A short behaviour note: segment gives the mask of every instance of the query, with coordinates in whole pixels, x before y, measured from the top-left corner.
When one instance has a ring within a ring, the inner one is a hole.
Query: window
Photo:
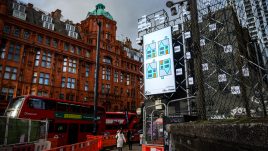
[[[26,12],[25,14],[26,7],[17,3],[13,3],[12,7],[13,9],[13,16],[23,20],[26,20]]]
[[[52,20],[52,17],[44,14],[42,14],[42,21],[50,22],[51,24]]]
[[[110,33],[106,33],[105,36],[106,39],[110,40]]]
[[[25,39],[29,39],[30,35],[30,32],[26,30],[24,30],[24,33],[23,38]]]
[[[112,63],[112,59],[108,57],[104,57],[103,60],[104,63],[111,64]]]
[[[61,86],[63,89],[66,85],[66,78],[64,77],[62,77],[61,82]]]
[[[39,44],[42,44],[43,40],[43,36],[39,35],[38,36],[37,40]]]
[[[64,49],[65,51],[69,51],[69,44],[68,43],[64,43]]]
[[[130,85],[130,76],[131,75],[127,74],[126,84],[129,85]]]
[[[60,99],[64,99],[64,94],[60,93],[59,98]]]
[[[68,88],[75,89],[75,83],[76,79],[72,78],[68,78],[67,87]]]
[[[124,79],[122,71],[120,74],[120,82],[123,82],[123,77]]]
[[[43,27],[47,29],[54,30],[54,26],[55,27],[53,23],[48,22],[44,21],[43,23]]]
[[[86,57],[90,57],[90,54],[89,50],[86,50]]]
[[[30,98],[28,104],[29,107],[35,109],[45,109],[45,102],[44,101],[40,99]]]
[[[70,45],[70,52],[73,53],[74,53],[75,49],[73,45]]]
[[[78,38],[78,33],[73,31],[68,31],[68,36],[76,39]]]
[[[105,92],[105,86],[106,85],[102,84],[101,89],[102,94],[106,93]]]
[[[2,41],[2,43],[0,47],[1,59],[4,59],[5,57],[6,51],[5,47],[6,49],[6,41]]]
[[[85,91],[88,91],[89,89],[88,82],[85,82],[85,88],[84,86]]]
[[[110,84],[106,84],[106,93],[109,94],[110,92]]]
[[[43,52],[42,59],[42,61],[41,66],[46,68],[50,68],[51,66],[51,57],[52,59],[51,54],[50,52]]]
[[[107,70],[106,76],[106,80],[110,80],[111,74],[111,70],[112,69],[108,68],[107,68],[106,72]]]
[[[89,64],[86,64],[86,68],[85,77],[89,77],[90,72],[89,68]]]
[[[70,59],[69,60],[68,72],[70,73],[76,73],[76,60]]]
[[[106,23],[106,28],[109,29],[110,28],[110,24],[108,23]]]
[[[25,12],[26,9],[25,6],[21,5],[17,3],[13,3],[12,8],[15,10],[22,11],[20,12]]]
[[[81,48],[80,47],[76,47],[76,54],[80,55],[81,51]]]
[[[115,71],[114,74],[114,82],[118,82],[118,71]]]
[[[14,33],[13,33],[15,37],[19,37],[20,35],[20,29],[18,27],[14,27]]]
[[[18,62],[20,58],[20,50],[21,46],[20,45],[11,43],[9,47],[8,56],[8,60],[12,60]],[[15,50],[14,48],[15,46]]]
[[[40,96],[44,96],[48,97],[48,93],[44,91],[38,91],[37,95]]]
[[[36,83],[37,81],[37,72],[34,72],[33,77],[32,83]]]
[[[3,87],[1,91],[1,95],[5,97],[4,98],[8,100],[9,101],[11,101],[13,97],[14,92],[14,88]]]
[[[37,50],[36,53],[35,62],[35,66],[39,66],[40,59],[41,57],[41,65],[42,67],[49,68],[51,67],[51,59],[52,57],[50,52],[45,52],[45,50],[42,54],[42,59],[41,56],[40,51],[41,50]]]
[[[51,42],[51,39],[48,37],[46,37],[46,45],[50,46]]]
[[[42,73],[41,71],[39,78],[39,84],[49,85],[49,81],[50,75],[47,73]]]
[[[75,26],[74,26],[70,24],[66,24],[66,30],[71,31],[75,31]]]
[[[35,66],[39,66],[40,52],[41,51],[36,51],[35,65]]]
[[[64,58],[63,68],[63,72],[66,72],[67,70],[67,58]]]
[[[119,61],[117,60],[116,59],[115,63],[118,68],[119,65]]]
[[[130,94],[128,88],[126,91],[128,98]]]
[[[53,47],[56,48],[58,47],[58,40],[54,39],[53,38],[53,42],[51,43],[53,43]]]
[[[76,60],[72,59],[69,59],[69,62],[68,59],[66,58],[64,58],[63,68],[63,72],[66,72],[67,70],[67,66],[68,68],[68,72],[71,73],[76,73],[76,71],[77,65],[76,66],[77,62],[76,64]],[[67,62],[68,60],[68,64],[67,63]]]
[[[43,27],[51,30],[54,30],[54,24],[52,22],[52,17],[48,15],[42,14]]]
[[[4,79],[7,79],[16,80],[17,74],[17,68],[13,67],[6,66],[5,70]]]
[[[104,66],[102,69],[102,78],[104,81],[106,73],[106,68]]]
[[[3,32],[7,34],[9,34],[11,29],[10,26],[6,25],[4,25],[4,27]]]
[[[117,95],[118,95],[118,86],[115,86],[114,89],[114,94]]]

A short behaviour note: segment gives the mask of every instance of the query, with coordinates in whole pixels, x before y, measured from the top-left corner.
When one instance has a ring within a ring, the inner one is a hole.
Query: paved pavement
[[[137,143],[138,144],[133,144],[132,149],[131,151],[141,151],[142,149],[142,147]],[[125,143],[123,149],[121,150],[126,151],[130,151],[128,146],[129,145]],[[117,149],[115,146],[114,148],[107,149],[104,151],[117,151]]]

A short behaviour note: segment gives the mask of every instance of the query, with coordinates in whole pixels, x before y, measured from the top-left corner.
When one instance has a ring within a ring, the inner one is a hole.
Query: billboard
[[[171,32],[171,27],[167,27],[167,28],[162,29],[152,33],[146,35],[145,34],[143,38],[144,46],[143,44],[144,60],[144,82],[145,86],[144,93],[145,95],[149,95],[176,92],[175,83],[174,67],[173,52]]]

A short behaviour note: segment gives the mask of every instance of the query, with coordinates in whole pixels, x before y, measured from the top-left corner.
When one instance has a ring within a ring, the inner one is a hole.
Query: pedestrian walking
[[[129,150],[132,150],[132,141],[134,136],[133,135],[131,130],[128,130],[127,135],[127,140],[129,148]]]
[[[118,130],[116,135],[117,145],[118,151],[122,151],[122,149],[124,142],[126,142],[124,135],[122,131],[122,129]]]

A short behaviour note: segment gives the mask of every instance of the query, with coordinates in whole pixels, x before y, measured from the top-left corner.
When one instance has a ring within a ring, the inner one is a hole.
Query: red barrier
[[[48,151],[86,151],[84,150],[89,151],[98,151],[102,149],[102,136],[87,136],[87,141],[83,142],[70,145],[63,146],[50,149],[51,150],[45,150]]]
[[[116,144],[116,140],[115,135],[109,135],[111,136],[103,137],[103,141],[102,139],[103,143],[103,147],[109,147],[117,145]]]
[[[142,147],[142,151],[152,151],[150,150],[159,151],[164,151],[164,149],[163,145],[147,145],[143,144]]]
[[[33,144],[21,144],[23,145],[18,145],[11,147],[13,148],[12,151],[34,151],[35,149],[35,145]]]
[[[55,148],[58,147],[58,140],[60,139],[56,138],[48,138],[48,141],[52,142],[51,143],[51,148]]]

